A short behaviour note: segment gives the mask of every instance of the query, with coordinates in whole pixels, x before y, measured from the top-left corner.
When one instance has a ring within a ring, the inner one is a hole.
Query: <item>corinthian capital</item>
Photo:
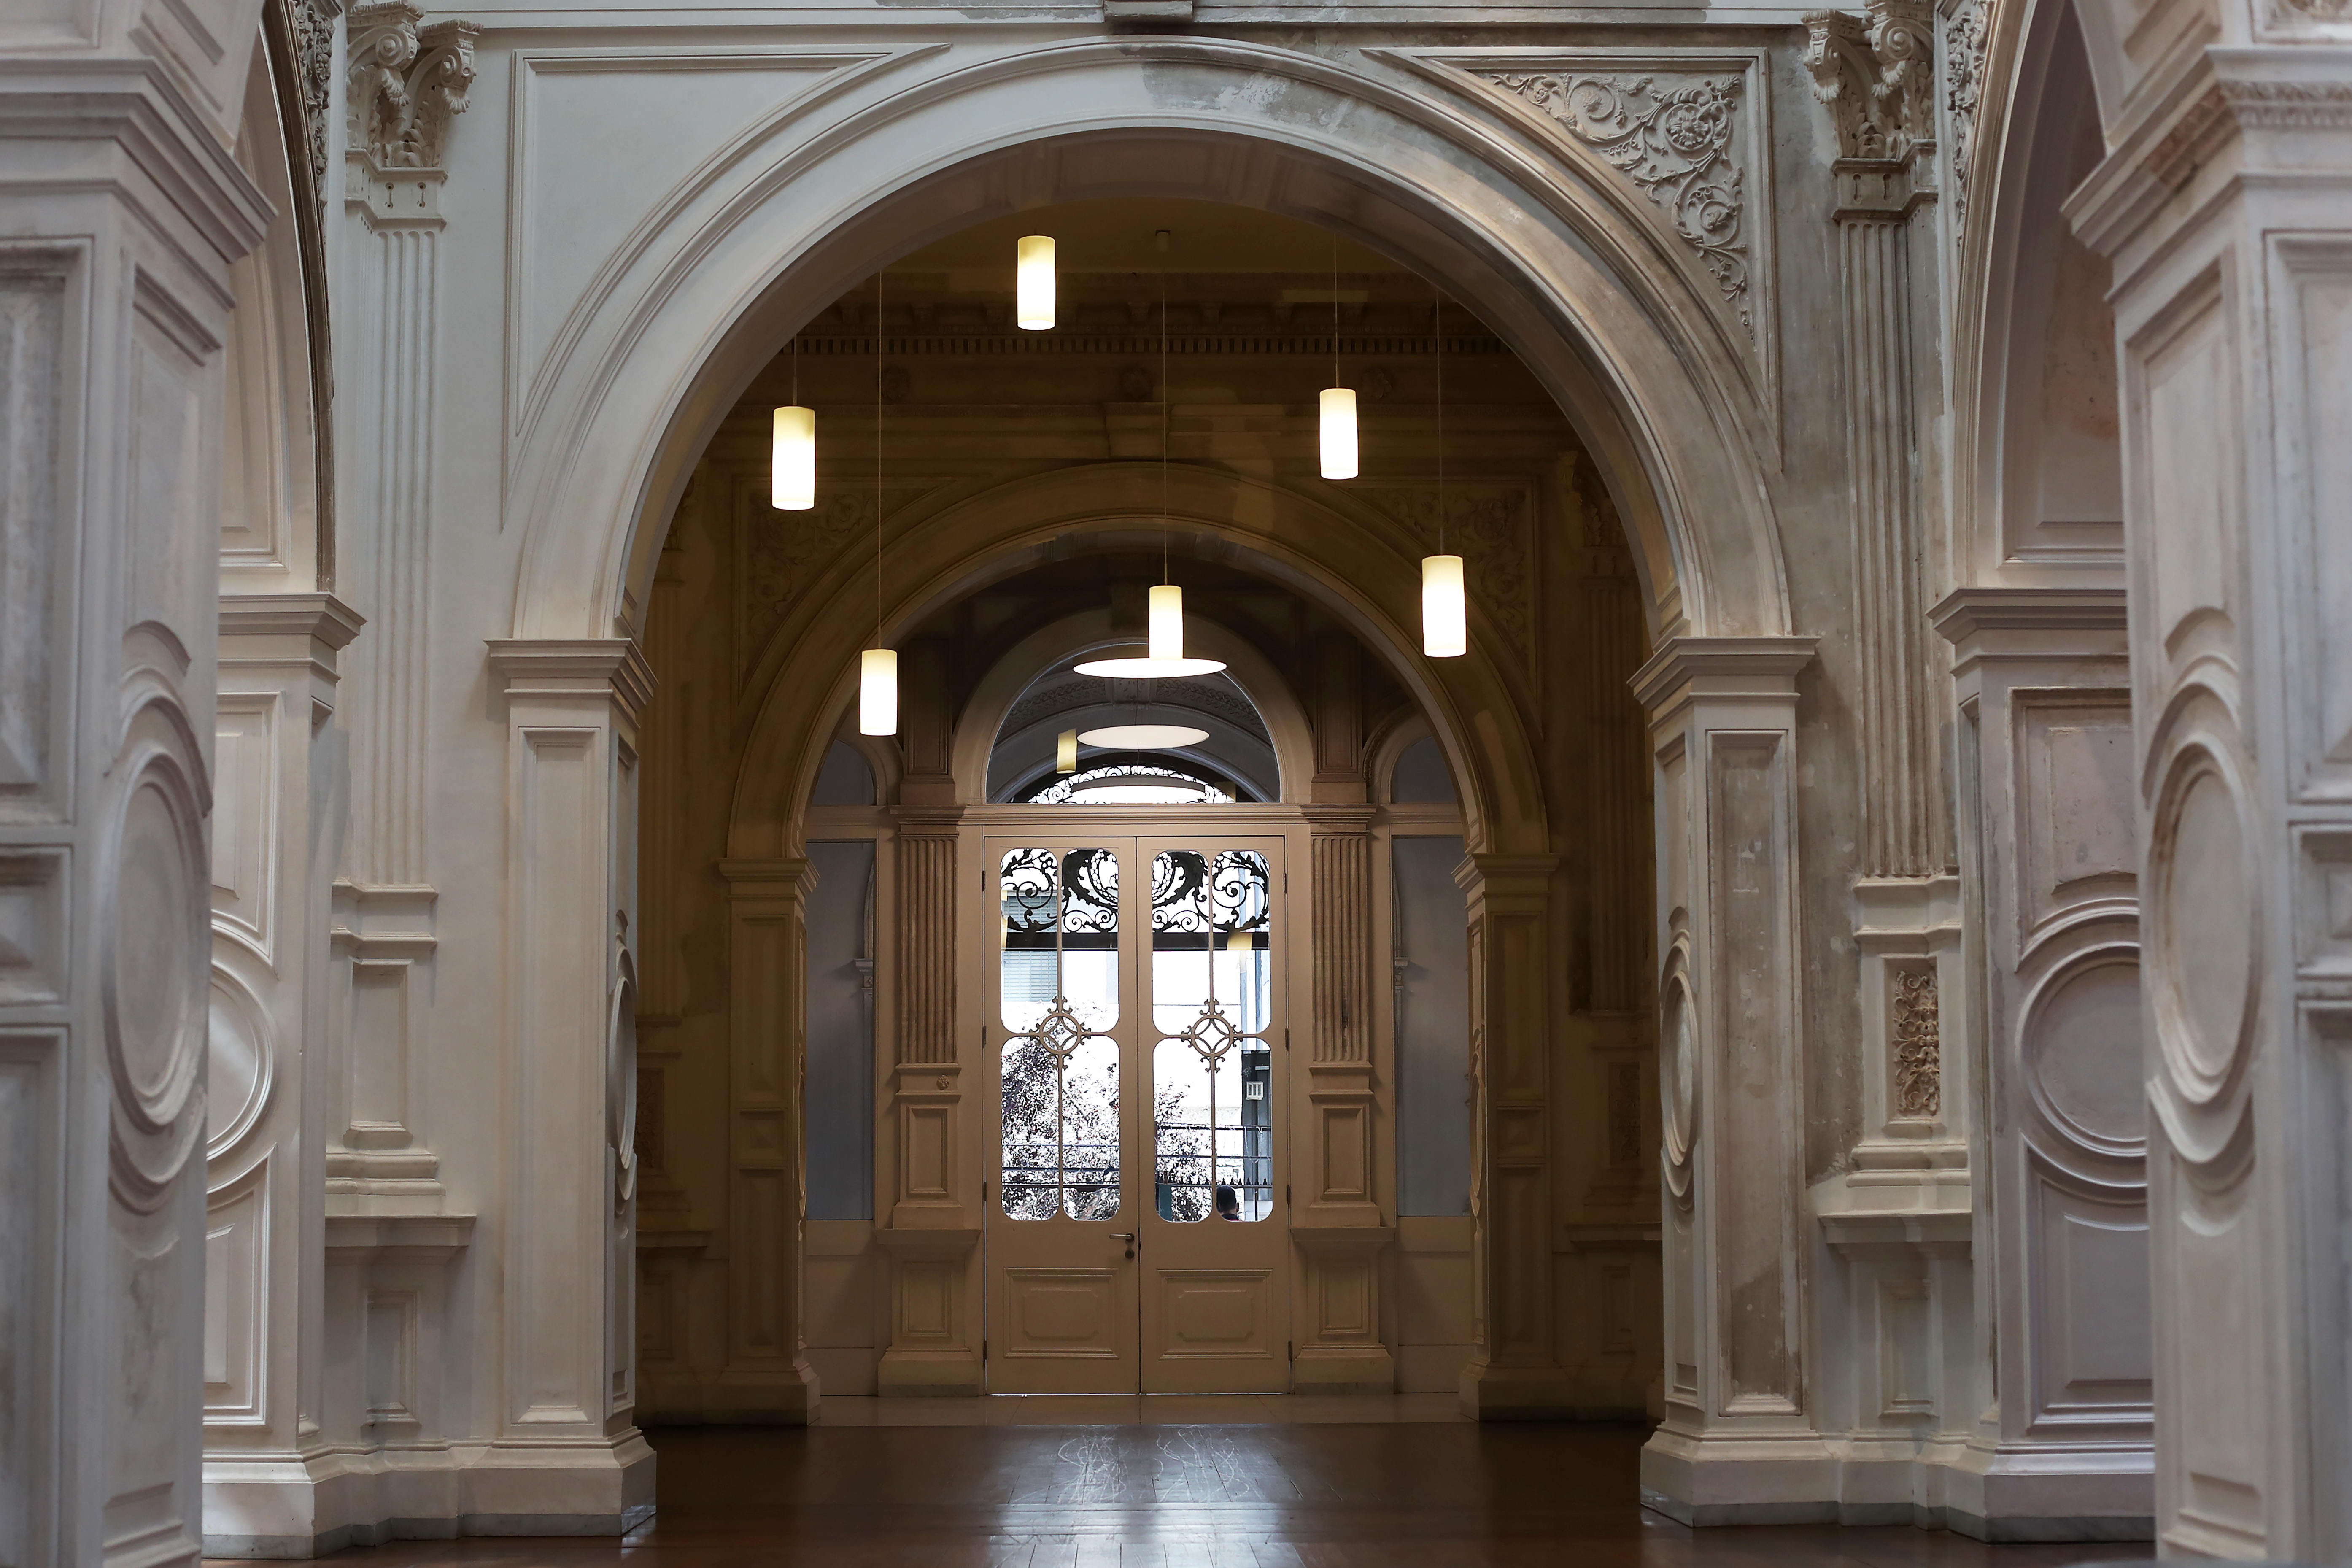
[[[1812,77],[1816,96],[1832,109],[1843,158],[1901,158],[1912,144],[1932,137],[1934,57],[1930,5],[1925,0],[1868,0],[1864,16],[1829,10],[1808,14],[1805,62]]]
[[[468,108],[467,91],[474,79],[473,48],[480,25],[453,18],[423,25],[423,9],[410,0],[382,0],[352,7],[349,22],[348,113],[352,149],[367,156],[379,170],[436,169],[441,166],[443,142],[450,118]]]

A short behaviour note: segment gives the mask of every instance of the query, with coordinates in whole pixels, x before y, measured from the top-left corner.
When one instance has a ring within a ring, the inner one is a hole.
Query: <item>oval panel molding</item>
[[[2076,1145],[2102,1155],[2138,1157],[2145,1153],[2147,1118],[2140,1032],[2140,967],[2136,949],[2121,945],[2097,948],[2069,962],[2038,987],[2024,1009],[2021,1024],[2021,1052],[2035,1104],[2053,1126]]]
[[[2255,877],[2236,773],[2220,749],[2200,736],[2175,752],[2154,812],[2147,918],[2158,976],[2151,1009],[2170,1089],[2191,1106],[2209,1106],[2227,1096],[2242,1075],[2252,1035],[2261,935]]]
[[[276,1045],[268,1017],[251,991],[232,973],[216,965],[213,970],[207,1034],[206,1080],[207,1096],[206,1157],[215,1165],[236,1150],[258,1121],[268,1102],[274,1080]]]

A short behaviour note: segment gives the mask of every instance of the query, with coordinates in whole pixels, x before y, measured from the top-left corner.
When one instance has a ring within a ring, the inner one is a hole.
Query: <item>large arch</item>
[[[1227,41],[1139,38],[1058,45],[939,75],[916,90],[891,92],[893,59],[858,55],[697,174],[591,286],[530,378],[509,436],[507,522],[524,531],[513,636],[536,641],[635,629],[666,525],[693,461],[729,406],[795,327],[880,262],[996,214],[1091,197],[1145,195],[1237,203],[1327,224],[1442,282],[1506,339],[1552,393],[1597,458],[1632,535],[1654,635],[1785,635],[1791,616],[1766,479],[1777,424],[1748,352],[1633,191],[1472,103],[1409,94],[1334,62]]]

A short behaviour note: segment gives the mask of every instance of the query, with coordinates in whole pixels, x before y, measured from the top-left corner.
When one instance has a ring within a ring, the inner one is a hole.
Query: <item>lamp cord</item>
[[[1169,346],[1165,255],[1159,264],[1159,301],[1160,345],[1160,397],[1162,410],[1163,441],[1162,466],[1163,584],[1171,581],[1170,565],[1170,491],[1171,435],[1171,393],[1168,379]]]
[[[883,318],[885,270],[877,270],[875,332],[877,350],[877,427],[876,432],[875,550],[876,647],[880,647],[883,606],[882,580],[882,559],[884,380],[885,356]]]
[[[1435,368],[1436,450],[1438,531],[1438,553],[1445,554],[1446,516],[1444,485],[1444,456],[1443,362],[1443,295],[1433,284],[1433,363]]]
[[[1332,300],[1333,332],[1331,343],[1334,368],[1332,383],[1335,389],[1340,385],[1339,366],[1340,354],[1339,344],[1340,317],[1339,285],[1339,257],[1337,235],[1334,230],[1331,239]]]

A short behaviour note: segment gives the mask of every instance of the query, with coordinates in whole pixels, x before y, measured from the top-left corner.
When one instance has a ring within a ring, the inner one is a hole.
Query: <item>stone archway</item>
[[[1438,280],[1494,326],[1576,426],[1625,525],[1642,587],[1640,618],[1664,647],[1643,681],[1660,751],[1699,764],[1696,778],[1663,766],[1662,862],[1682,869],[1709,866],[1722,810],[1755,805],[1786,824],[1794,795],[1795,678],[1811,645],[1793,637],[1770,500],[1770,359],[1699,258],[1672,250],[1673,230],[1573,140],[1547,137],[1481,61],[1417,58],[1397,68],[1456,78],[1463,99],[1401,99],[1376,81],[1314,61],[1234,44],[1156,40],[1057,47],[943,78],[923,92],[882,96],[887,61],[845,68],[763,132],[796,118],[794,151],[754,158],[755,136],[708,170],[660,248],[629,250],[572,313],[526,387],[509,454],[507,518],[522,534],[513,637],[493,644],[492,665],[509,695],[518,853],[529,858],[575,835],[580,805],[614,824],[605,846],[584,846],[604,875],[615,926],[632,915],[626,821],[645,667],[635,646],[665,523],[697,453],[741,388],[802,319],[883,259],[989,215],[1106,194],[1233,201],[1335,226]],[[1572,1404],[1550,1345],[1549,1233],[1551,1000],[1545,981],[1559,872],[1531,772],[1514,763],[1524,718],[1467,675],[1469,692],[1428,692],[1475,803],[1472,970],[1480,1094],[1479,1236],[1521,1239],[1475,1254],[1481,1362],[1466,1395],[1485,1414],[1538,1413]],[[781,792],[761,785],[770,808],[739,818],[727,865],[738,935],[735,994],[772,1048],[731,1135],[761,1173],[745,1205],[785,1223],[795,1186],[793,998],[742,977],[794,971],[805,872]],[[562,1000],[562,978],[590,952],[569,882],[558,898],[519,893],[513,952],[530,1081],[561,1082],[590,1025]],[[793,1341],[799,1278],[781,1256],[743,1308],[761,1326],[735,1360],[769,1414],[786,1416],[813,1393]],[[814,689],[789,697],[790,721],[762,720],[761,776],[804,789],[848,666],[811,656]],[[1394,647],[1410,617],[1410,557],[1401,552],[1335,605]],[[1678,885],[1672,900],[1702,994],[1749,956],[1713,953],[1711,902]],[[1791,962],[1753,1020],[1790,1058],[1799,1010]],[[1742,1131],[1779,1179],[1796,1180],[1797,1139],[1780,1123]],[[908,561],[919,583],[886,625],[953,585],[955,563]],[[1780,830],[1761,844],[1781,892],[1794,896],[1794,836]],[[1275,571],[1308,582],[1278,541],[1255,540]],[[1739,735],[1736,777],[1715,765],[1717,731]],[[909,834],[898,874],[915,877],[923,834]],[[1792,1295],[1773,1333],[1801,1332]],[[945,1079],[927,1045],[908,1061]],[[806,653],[830,647],[835,634],[812,628]]]

